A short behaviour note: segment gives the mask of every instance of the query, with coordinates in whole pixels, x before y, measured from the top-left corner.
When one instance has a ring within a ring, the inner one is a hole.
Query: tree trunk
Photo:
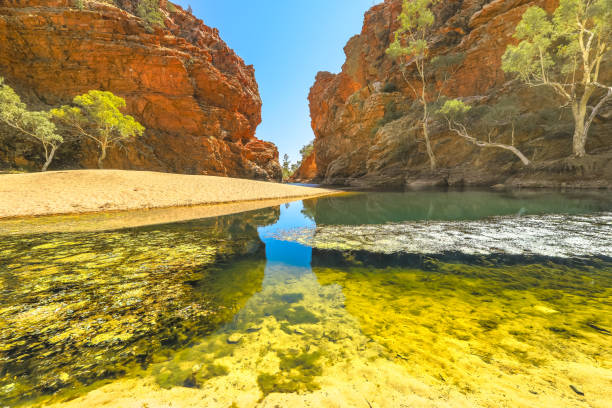
[[[522,162],[525,166],[530,166],[531,162],[523,153],[513,146],[511,146],[500,144],[493,144],[489,147],[496,147],[508,150],[515,154]]]
[[[105,160],[106,156],[106,146],[102,146],[101,149],[101,153],[98,159],[98,169],[103,169],[103,161]]]
[[[53,159],[57,149],[57,146],[52,146],[52,148],[50,154],[46,156],[46,161],[42,168],[42,172],[46,172]]]
[[[575,129],[573,137],[573,150],[574,156],[579,157],[584,157],[586,154],[585,148],[586,142],[585,125],[586,109],[586,105],[581,101],[579,102],[575,102],[572,107],[572,112],[574,117]]]
[[[517,148],[513,146],[500,143],[495,143],[483,141],[477,139],[469,134],[466,128],[462,125],[457,125],[453,126],[453,123],[449,122],[449,129],[478,147],[487,148],[497,148],[504,149],[510,151],[520,159],[525,166],[531,165],[531,161]]]
[[[426,120],[423,124],[423,132],[426,145],[427,153],[429,158],[430,164],[430,169],[433,173],[436,170],[437,166],[436,162],[435,155],[432,148],[429,135],[427,122]]]
[[[586,149],[585,149],[587,137],[584,127],[584,122],[578,122],[577,120],[573,140],[573,152],[576,157],[586,157]]]
[[[573,117],[574,115],[575,129],[573,139],[573,152],[575,157],[586,157],[586,150],[587,132],[586,121],[588,102],[593,92],[592,88],[587,88],[581,98],[573,103],[572,109]]]

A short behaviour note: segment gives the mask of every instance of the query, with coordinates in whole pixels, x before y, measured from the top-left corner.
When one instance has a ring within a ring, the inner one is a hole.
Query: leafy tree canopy
[[[41,144],[44,150],[45,156],[45,164],[43,167],[43,171],[47,169],[53,158],[58,147],[62,144],[64,140],[57,132],[56,126],[51,120],[51,116],[49,112],[35,111],[29,111],[17,93],[9,86],[4,83],[4,79],[0,77],[0,122],[16,130],[22,135],[34,140]]]
[[[520,41],[518,45],[509,45],[502,59],[502,69],[506,72],[515,74],[523,81],[532,86],[547,86],[554,90],[563,101],[563,106],[571,106],[575,124],[574,143],[574,154],[579,157],[586,155],[585,146],[589,129],[595,117],[607,100],[612,99],[612,86],[598,82],[602,63],[609,52],[612,41],[612,0],[560,0],[560,5],[550,18],[544,9],[537,7],[528,8],[516,29],[515,37]],[[599,98],[595,105],[591,105],[591,98]]]
[[[124,99],[106,91],[92,90],[85,94],[75,97],[73,101],[74,106],[63,106],[50,112],[61,121],[77,129],[79,133],[93,141],[99,146],[101,153],[98,163],[100,168],[106,156],[106,149],[120,142],[144,135],[145,128],[130,115],[125,115],[120,111],[126,107],[126,103]]]

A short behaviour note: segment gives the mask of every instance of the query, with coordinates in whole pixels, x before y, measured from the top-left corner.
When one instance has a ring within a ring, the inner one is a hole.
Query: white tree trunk
[[[98,169],[102,169],[104,168],[103,163],[106,157],[106,146],[102,146],[100,155],[98,159],[97,166],[98,164]]]
[[[51,152],[47,155],[45,164],[44,164],[42,168],[42,172],[46,172],[53,159],[55,154],[58,147],[56,146],[52,146]]]
[[[432,148],[430,139],[429,135],[428,124],[426,120],[423,124],[423,129],[424,137],[426,145],[427,153],[429,158],[430,164],[430,169],[432,172],[436,170],[437,166],[435,155]]]
[[[520,150],[513,146],[500,143],[487,142],[479,140],[472,136],[470,136],[465,126],[459,124],[455,124],[456,126],[449,122],[449,129],[458,135],[467,140],[473,144],[480,147],[487,148],[498,148],[510,151],[520,159],[525,166],[531,165],[531,162]]]
[[[579,102],[574,104],[572,108],[573,116],[574,116],[575,128],[573,138],[573,152],[575,157],[582,157],[586,156],[586,144],[587,136],[585,127],[586,109],[587,109],[586,104],[583,100]]]

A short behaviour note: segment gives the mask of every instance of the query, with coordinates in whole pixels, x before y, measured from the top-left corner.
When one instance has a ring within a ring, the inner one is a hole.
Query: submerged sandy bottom
[[[264,289],[251,298],[232,323],[190,347],[167,356],[134,377],[112,382],[70,401],[49,405],[54,408],[101,407],[338,407],[607,407],[609,392],[612,388],[612,367],[608,337],[584,327],[581,322],[597,313],[597,300],[582,304],[582,310],[568,321],[567,314],[577,300],[558,301],[556,307],[534,295],[523,296],[518,292],[486,301],[444,287],[433,294],[430,286],[417,283],[419,272],[404,270],[373,274],[357,269],[350,272],[316,267],[314,272],[296,276],[296,268],[278,264],[268,268]],[[279,312],[275,299],[295,298],[295,303]],[[566,327],[569,334],[557,335],[549,329],[558,326]],[[312,312],[303,316],[291,315],[291,310]],[[586,397],[576,394],[569,386],[574,384]],[[411,286],[407,296],[397,297],[397,291],[406,291]],[[476,290],[478,281],[467,282]],[[474,316],[478,302],[483,305]]]
[[[0,175],[0,218],[82,213],[108,211],[174,207],[276,199],[294,198],[330,194],[330,190],[233,178],[171,174],[150,172],[110,170],[80,170],[37,173]]]
[[[612,261],[609,256],[610,212],[573,216],[506,217],[456,222],[395,222],[353,226],[324,224],[313,220],[328,213],[330,198],[321,200],[321,212],[313,213],[299,203],[202,221],[115,231],[57,234],[5,235],[0,253],[0,289],[4,295],[0,309],[0,356],[8,370],[0,371],[0,406],[29,407],[331,407],[571,407],[607,408],[612,385]],[[414,251],[415,240],[424,242],[422,253]],[[337,199],[343,212],[345,200]]]

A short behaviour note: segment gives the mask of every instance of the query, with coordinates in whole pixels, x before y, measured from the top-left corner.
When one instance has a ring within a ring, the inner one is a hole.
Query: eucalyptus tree
[[[562,106],[571,106],[575,126],[573,138],[573,152],[576,157],[586,156],[585,148],[589,130],[595,118],[607,101],[612,99],[612,86],[600,82],[602,64],[609,57],[612,40],[612,0],[561,0],[559,6],[551,17],[543,9],[535,6],[527,9],[513,36],[521,41],[516,45],[509,45],[502,59],[502,69],[506,72],[516,74],[523,82],[533,87],[545,86],[553,89],[562,102]]]
[[[435,22],[435,16],[431,8],[440,0],[404,0],[401,13],[398,18],[400,26],[394,34],[394,40],[386,51],[388,55],[400,59],[406,66],[414,64],[420,81],[420,86],[416,87],[404,76],[415,97],[422,106],[423,110],[420,122],[432,172],[437,168],[435,155],[431,144],[429,128],[432,115],[430,108],[430,97],[428,93],[428,69],[430,46],[428,38],[431,28]]]
[[[123,141],[127,141],[143,135],[145,128],[130,115],[125,115],[120,111],[126,107],[126,101],[110,92],[93,90],[85,94],[75,97],[73,101],[73,106],[65,106],[51,111],[52,115],[62,122],[76,129],[79,134],[92,141],[99,147],[98,168],[103,169],[103,162],[106,158],[108,149],[117,145]]]
[[[485,114],[482,120],[489,127],[490,131],[486,140],[475,137],[469,129],[467,123],[474,123],[478,120],[471,120],[467,117],[468,113],[472,110],[471,106],[457,99],[447,100],[444,104],[437,112],[444,117],[447,122],[449,130],[471,143],[479,147],[486,148],[496,148],[510,151],[520,159],[524,165],[529,166],[531,162],[518,148],[514,146],[514,121],[510,119],[512,123],[512,144],[509,145],[492,140],[493,131],[498,129],[496,125],[501,126],[506,125],[505,121],[495,114],[494,110],[491,110]]]
[[[44,151],[45,161],[41,171],[46,171],[54,158],[57,150],[64,140],[57,132],[56,126],[51,120],[51,113],[42,111],[29,111],[17,93],[9,86],[4,83],[4,79],[0,77],[0,122],[16,130],[22,135],[41,144]]]

